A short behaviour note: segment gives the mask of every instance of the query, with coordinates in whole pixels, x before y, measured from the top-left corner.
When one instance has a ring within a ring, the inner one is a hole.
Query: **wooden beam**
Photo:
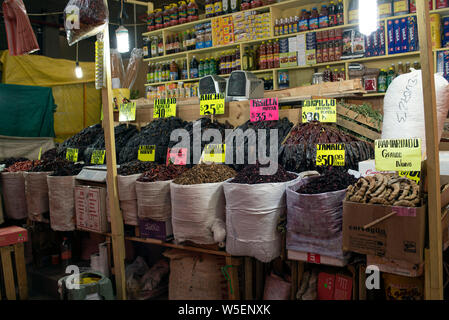
[[[106,73],[106,89],[102,89],[103,117],[103,123],[105,139],[107,166],[107,183],[108,203],[111,210],[111,233],[116,285],[117,298],[124,301],[126,298],[125,267],[124,263],[125,257],[124,234],[124,230],[122,213],[119,209],[117,178],[117,174],[116,155],[114,129],[113,111],[112,104],[112,87],[111,72],[110,49],[109,30],[106,26],[104,33],[104,49]]]
[[[422,79],[426,137],[427,155],[427,173],[429,186],[428,193],[429,249],[428,262],[425,264],[430,266],[429,274],[430,276],[430,288],[426,298],[434,300],[443,300],[443,272],[442,249],[441,207],[440,184],[439,148],[436,106],[436,97],[434,75],[434,63],[431,39],[431,34],[429,10],[427,1],[416,1],[421,63],[422,71]]]
[[[28,291],[27,278],[26,265],[24,251],[24,243],[19,243],[14,245],[14,253],[16,270],[18,287],[19,291],[19,296],[21,300],[28,300]]]
[[[253,300],[253,283],[254,285],[253,278],[253,258],[249,257],[244,257],[244,270],[245,290],[245,300]]]
[[[15,288],[14,275],[11,258],[11,250],[12,246],[7,246],[3,247],[0,247],[0,251],[2,264],[3,274],[4,285],[6,293],[7,300],[16,300],[16,293]]]

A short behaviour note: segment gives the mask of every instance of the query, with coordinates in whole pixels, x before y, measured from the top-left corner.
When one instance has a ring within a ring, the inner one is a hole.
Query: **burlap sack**
[[[138,209],[138,218],[147,218],[158,221],[165,221],[171,217],[170,181],[146,182],[142,182],[136,181],[136,189]]]
[[[75,176],[47,176],[47,179],[49,194],[50,224],[52,229],[56,231],[71,231],[75,229],[76,220],[75,219],[75,205],[74,198]]]
[[[25,190],[25,181],[23,172],[1,172],[2,184],[2,189],[5,209],[5,213],[9,218],[18,220],[27,218],[27,212]]]
[[[28,218],[33,221],[43,222],[42,214],[49,211],[49,204],[48,191],[47,176],[52,172],[24,172],[25,182],[25,192],[27,204]]]
[[[138,220],[137,216],[138,214],[137,197],[135,185],[136,181],[142,174],[136,174],[127,176],[119,175],[117,176],[118,192],[118,196],[125,224],[136,226],[138,225]]]

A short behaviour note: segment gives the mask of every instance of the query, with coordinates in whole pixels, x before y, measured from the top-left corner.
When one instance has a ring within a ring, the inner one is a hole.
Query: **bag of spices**
[[[51,228],[56,231],[70,231],[75,230],[75,203],[74,198],[75,176],[53,176],[49,175],[47,178],[49,200],[50,220]]]
[[[4,202],[5,212],[6,216],[12,219],[16,219],[18,220],[27,218],[27,212],[25,190],[25,181],[24,176],[22,171],[16,172],[5,172],[5,171],[1,173],[2,183],[2,190]]]
[[[138,210],[137,201],[137,197],[135,185],[136,181],[140,176],[140,174],[134,174],[129,176],[117,175],[118,191],[118,196],[121,210],[122,210],[124,222],[129,225],[137,226],[138,224],[137,214]]]
[[[52,172],[24,172],[25,184],[25,191],[27,207],[28,214],[28,218],[33,221],[44,222],[43,214],[49,211],[49,200],[48,191],[47,176]]]

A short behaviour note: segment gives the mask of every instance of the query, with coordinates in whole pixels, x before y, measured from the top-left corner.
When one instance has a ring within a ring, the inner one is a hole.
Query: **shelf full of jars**
[[[407,71],[407,66],[416,67],[419,51],[415,1],[379,0],[379,29],[368,37],[358,33],[358,0],[314,1],[309,0],[262,1],[206,0],[204,7],[200,7],[192,0],[187,4],[183,2],[173,3],[148,15],[148,32],[144,33],[146,60],[149,64],[148,71],[147,97],[151,99],[162,97],[187,97],[197,95],[198,79],[211,73],[225,77],[235,70],[249,70],[264,80],[266,90],[279,89],[315,83],[360,77],[366,82],[366,89],[372,95],[385,93],[384,78]],[[436,70],[438,66],[438,59],[445,56],[447,52],[441,49],[449,45],[449,10],[449,1],[429,0],[429,6],[432,14],[433,42]]]

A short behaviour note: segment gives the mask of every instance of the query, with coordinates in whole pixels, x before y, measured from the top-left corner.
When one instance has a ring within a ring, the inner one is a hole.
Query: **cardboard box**
[[[101,187],[83,186],[75,186],[75,201],[76,223],[78,229],[82,229],[102,233],[110,232],[109,224],[107,220],[106,205],[106,189]]]
[[[367,266],[373,265],[378,267],[379,271],[403,276],[412,277],[418,277],[422,275],[424,270],[424,262],[418,264],[410,263],[410,262],[393,259],[390,259],[382,257],[378,257],[370,255],[367,255]]]
[[[426,206],[415,208],[397,207],[357,203],[345,201],[343,203],[343,250],[389,258],[394,259],[402,260],[414,263],[421,263],[423,259],[426,213]],[[364,226],[389,214],[396,211],[396,214],[381,222],[365,230]]]
[[[140,237],[143,238],[149,238],[156,239],[164,241],[169,241],[174,239],[172,226],[171,219],[164,221],[158,221],[150,219],[139,219],[139,223]]]
[[[1,228],[0,231],[0,247],[11,245],[19,243],[27,242],[28,240],[27,230],[23,228],[15,226],[11,226],[9,227]]]

